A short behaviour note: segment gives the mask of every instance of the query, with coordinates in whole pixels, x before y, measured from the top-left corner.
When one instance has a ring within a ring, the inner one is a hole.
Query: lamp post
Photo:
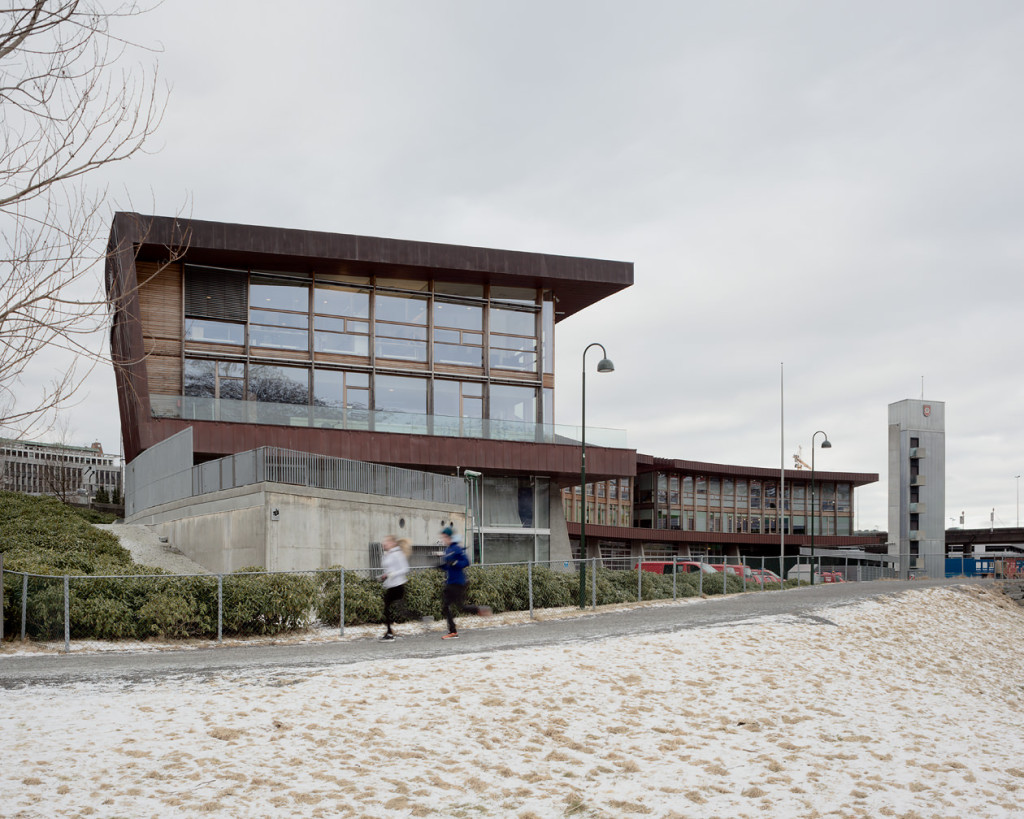
[[[1015,478],[1016,478],[1016,511],[1017,509],[1016,518],[1017,520],[1016,525],[1019,530],[1020,526],[1020,496],[1019,489],[1020,485],[1019,483],[1021,475],[1018,474]]]
[[[814,549],[815,527],[816,508],[815,489],[815,439],[818,434],[825,436],[820,448],[832,448],[826,432],[818,430],[812,435],[811,458],[811,529],[810,552],[810,583],[814,586]]]
[[[579,604],[581,609],[585,608],[586,598],[586,529],[587,507],[586,484],[586,357],[588,350],[595,346],[601,348],[603,358],[599,361],[596,372],[603,373],[614,371],[614,364],[607,358],[607,354],[602,344],[598,343],[591,343],[584,349],[582,359],[581,467],[581,481],[580,486],[581,502],[579,593]]]

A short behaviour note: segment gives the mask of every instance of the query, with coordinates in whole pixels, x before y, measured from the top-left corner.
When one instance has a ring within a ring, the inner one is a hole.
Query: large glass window
[[[268,347],[293,350],[308,350],[309,340],[309,286],[254,278],[250,286],[250,347]]]
[[[399,412],[420,415],[425,415],[427,411],[427,380],[413,377],[382,375],[377,375],[374,380],[374,409],[380,411]]]
[[[433,414],[437,416],[481,419],[483,415],[483,384],[478,382],[464,382],[445,380],[436,380],[434,384],[434,405]]]
[[[244,345],[245,335],[245,324],[202,319],[185,318],[185,340],[190,341],[225,344],[240,346]]]
[[[490,330],[489,363],[492,368],[506,369],[529,372],[537,372],[537,350],[536,313],[503,309],[492,307],[490,311]]]
[[[434,363],[461,365],[483,368],[483,308],[478,305],[453,303],[439,301],[434,304]]]
[[[492,300],[498,300],[520,304],[535,304],[537,299],[537,291],[529,288],[514,287],[492,286],[490,290],[490,295]]]
[[[261,402],[294,405],[309,404],[310,398],[310,372],[308,368],[260,364],[250,365],[248,390],[250,399]]]
[[[317,369],[314,373],[314,404],[321,407],[369,410],[369,374],[364,372],[352,372]]]
[[[315,416],[317,424],[340,425],[344,428],[365,428],[369,421],[369,374],[364,372],[352,372],[317,369],[314,372],[314,388],[313,403],[318,409]]]
[[[363,289],[339,286],[317,285],[314,294],[314,349],[319,352],[335,353],[365,357],[369,355],[369,292]]]
[[[375,299],[375,355],[380,358],[425,362],[427,358],[427,300],[422,298],[379,295]]]
[[[508,385],[492,384],[490,388],[490,400],[489,417],[493,420],[518,421],[534,423],[536,418],[536,412],[537,392],[535,388]]]
[[[537,526],[535,511],[536,503],[534,482],[532,478],[524,476],[516,477],[495,478],[484,476],[482,486],[482,522],[484,526],[508,526],[526,528],[533,528]]]
[[[369,320],[369,292],[365,289],[330,285],[318,284],[315,289],[314,302],[314,310],[318,315],[346,317]]]
[[[839,483],[837,486],[837,512],[850,512],[851,494],[851,485],[848,483]]]
[[[544,373],[548,374],[554,372],[554,306],[553,302],[549,300],[545,300],[542,305],[542,342],[544,369]]]
[[[244,364],[240,362],[232,362],[195,359],[185,359],[184,370],[183,395],[193,397],[221,398],[239,400],[244,399]]]

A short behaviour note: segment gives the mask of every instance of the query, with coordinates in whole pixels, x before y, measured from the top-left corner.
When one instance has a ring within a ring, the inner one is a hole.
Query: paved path
[[[166,677],[189,677],[227,674],[249,676],[298,668],[320,667],[392,658],[429,658],[457,654],[501,651],[568,642],[736,624],[766,617],[810,617],[809,612],[903,591],[940,586],[988,583],[992,581],[957,578],[948,580],[890,581],[822,585],[778,592],[751,593],[602,612],[586,616],[462,630],[459,641],[440,640],[440,630],[404,637],[389,644],[367,639],[280,645],[214,646],[196,650],[185,650],[27,655],[0,657],[0,688],[67,684],[89,681],[143,682]],[[814,620],[828,628],[828,619],[814,616]]]

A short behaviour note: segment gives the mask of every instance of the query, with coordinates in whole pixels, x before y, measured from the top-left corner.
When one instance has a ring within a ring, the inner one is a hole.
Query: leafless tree
[[[107,319],[101,273],[108,219],[106,188],[90,185],[90,177],[105,167],[128,159],[141,152],[162,118],[167,93],[158,84],[156,62],[143,66],[130,60],[140,47],[118,36],[117,23],[148,10],[129,0],[106,9],[98,0],[25,0],[0,6],[0,430],[15,437],[35,435],[51,426],[58,410],[72,399],[89,369],[101,358],[102,336],[99,332]],[[46,368],[47,384],[28,398],[26,384]],[[50,351],[61,351],[60,360],[72,363],[53,368]],[[47,364],[39,366],[45,351]]]

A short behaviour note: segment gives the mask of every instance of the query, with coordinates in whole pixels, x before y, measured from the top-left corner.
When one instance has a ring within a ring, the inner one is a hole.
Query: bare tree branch
[[[106,189],[90,187],[89,178],[95,171],[139,154],[163,117],[166,92],[159,87],[157,66],[129,65],[129,56],[143,48],[118,36],[114,29],[120,18],[142,14],[149,9],[129,1],[108,9],[93,0],[29,0],[0,7],[0,430],[26,437],[52,425],[57,411],[73,398],[87,372],[99,361],[102,333],[109,317],[100,274],[109,219]],[[41,393],[25,400],[26,382],[38,379],[40,355],[63,350],[72,363],[50,373]]]

